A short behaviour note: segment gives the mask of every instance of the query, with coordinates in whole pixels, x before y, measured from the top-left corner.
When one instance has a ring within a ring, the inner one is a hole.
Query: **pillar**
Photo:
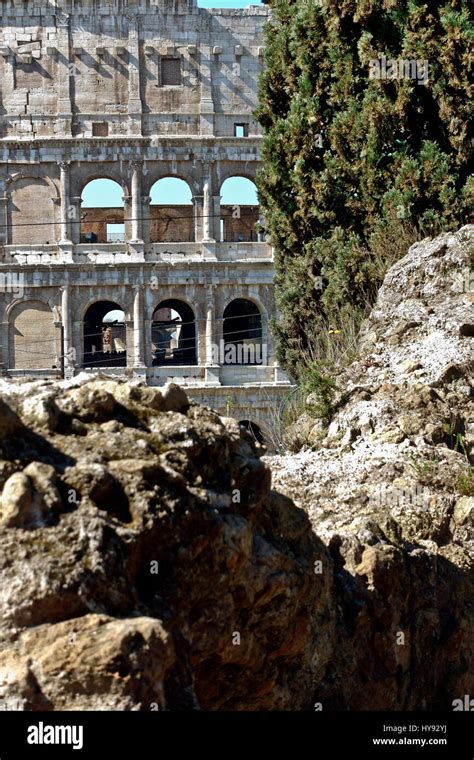
[[[197,242],[201,241],[203,236],[203,196],[197,195],[193,195],[194,221],[194,241]]]
[[[74,244],[80,243],[81,231],[81,212],[82,196],[74,196],[69,198],[71,213],[71,219],[69,220],[71,239]]]
[[[132,173],[131,178],[131,213],[132,217],[131,222],[131,240],[134,242],[142,242],[141,233],[141,218],[142,214],[141,199],[141,179],[142,161],[132,161],[131,164]]]
[[[68,136],[72,136],[72,121],[73,117],[72,110],[71,87],[70,53],[71,49],[70,28],[70,15],[56,8],[56,28],[57,34],[56,39],[58,67],[57,68],[57,122],[59,129],[59,133]],[[75,67],[73,63],[74,72]]]
[[[143,107],[140,95],[140,86],[141,68],[139,64],[140,56],[139,27],[139,18],[136,13],[134,8],[125,9],[125,16],[128,22],[128,52],[129,56],[128,67],[128,134],[133,135],[142,135],[142,117]]]
[[[153,319],[144,319],[144,346],[145,366],[152,366],[153,359],[152,340],[152,327]]]
[[[214,288],[212,285],[208,285],[206,295],[206,316],[205,339],[205,359],[206,365],[215,366],[218,362],[218,358],[215,354],[213,348],[216,344],[214,309]]]
[[[10,363],[12,348],[9,338],[9,329],[10,331],[9,322],[6,314],[1,322],[0,320],[0,375],[4,373],[8,368],[13,368]]]
[[[206,364],[209,365],[215,364],[215,360],[213,350],[214,328],[214,313],[212,305],[208,303],[207,305],[206,318],[206,332],[205,336],[206,354]]]
[[[221,219],[221,195],[213,196],[213,218],[211,226],[211,230],[214,230],[213,236],[216,241],[221,241],[221,227],[220,223]]]
[[[71,243],[71,238],[69,228],[69,219],[68,215],[70,206],[69,192],[70,178],[70,163],[67,161],[62,161],[59,163],[60,169],[60,197],[61,201],[60,214],[60,243]]]
[[[199,111],[200,115],[200,135],[214,135],[214,129],[215,109],[213,99],[213,84],[212,79],[213,69],[215,65],[213,59],[210,46],[202,44],[200,47],[200,90],[201,90]]]
[[[215,238],[213,235],[214,226],[213,205],[212,190],[211,169],[210,165],[207,161],[202,163],[203,169],[203,179],[202,214],[202,242],[213,242]]]
[[[210,182],[208,178],[204,183],[203,194],[203,242],[207,242],[212,240],[211,233],[212,210],[211,206]]]
[[[63,343],[62,348],[64,372],[65,377],[70,376],[74,373],[74,369],[76,362],[76,353],[72,343],[71,323],[70,300],[70,285],[65,285],[62,289],[61,311],[62,321],[62,331]]]
[[[215,354],[213,348],[216,344],[215,337],[214,302],[214,289],[212,285],[207,286],[206,301],[206,315],[205,338],[205,384],[216,386],[220,385],[220,381],[219,377],[220,371],[218,358]]]
[[[9,195],[7,191],[0,189],[0,245],[7,245],[9,241],[8,234],[8,209]]]
[[[142,237],[145,243],[150,243],[150,221],[151,223],[150,212],[151,196],[142,196],[141,200],[142,208],[142,230],[141,228]]]
[[[144,322],[143,317],[142,286],[136,286],[134,295],[133,312],[133,348],[134,366],[144,367],[143,354]]]

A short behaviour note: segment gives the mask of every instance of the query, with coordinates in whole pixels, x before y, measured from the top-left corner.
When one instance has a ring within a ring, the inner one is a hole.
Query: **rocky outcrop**
[[[334,620],[329,553],[312,531],[307,516],[287,499],[270,492],[270,472],[251,436],[235,422],[189,402],[184,392],[173,384],[160,390],[129,383],[117,383],[84,375],[63,383],[3,384],[0,427],[12,433],[1,440],[0,577],[1,581],[0,704],[30,710],[55,709],[301,709],[311,703],[314,682],[321,678],[330,656]],[[325,574],[315,574],[320,564]]]
[[[15,709],[215,710],[394,709],[451,708],[453,700],[473,693],[473,626],[472,355],[473,305],[465,280],[470,265],[465,231],[414,246],[390,271],[361,338],[361,356],[339,379],[338,409],[327,431],[307,414],[304,423],[313,430],[313,448],[291,456],[262,458],[263,450],[239,423],[188,401],[183,390],[172,385],[160,389],[83,374],[67,382],[0,383],[0,706]]]
[[[312,447],[297,454],[271,458],[274,486],[306,509],[315,530],[329,548],[335,565],[335,592],[341,614],[338,621],[339,655],[332,658],[327,674],[317,690],[328,707],[411,709],[427,707],[451,709],[452,700],[473,691],[474,632],[473,628],[474,500],[473,306],[472,277],[473,227],[417,244],[387,274],[376,305],[363,330],[360,343],[360,357],[339,378],[338,410],[324,433],[320,421],[311,419],[307,412],[301,425],[312,438]]]

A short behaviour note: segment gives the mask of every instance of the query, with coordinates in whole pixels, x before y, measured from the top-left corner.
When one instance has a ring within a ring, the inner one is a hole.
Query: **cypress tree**
[[[414,0],[271,0],[272,16],[266,31],[266,66],[260,81],[260,101],[257,116],[264,128],[263,167],[258,178],[259,196],[268,232],[276,253],[276,288],[281,318],[276,328],[279,361],[300,381],[310,365],[318,335],[338,332],[345,320],[362,313],[373,299],[389,260],[407,250],[399,244],[458,227],[466,221],[472,200],[473,181],[468,172],[472,135],[469,131],[473,87],[469,49],[473,39],[473,27],[466,0],[418,2]]]

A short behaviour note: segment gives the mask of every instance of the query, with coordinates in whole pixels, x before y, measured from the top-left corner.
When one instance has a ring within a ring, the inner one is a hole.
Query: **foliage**
[[[471,137],[468,130],[473,88],[470,78],[469,46],[474,35],[466,0],[435,1],[343,0],[338,3],[313,0],[272,0],[272,18],[266,30],[266,68],[260,80],[260,104],[256,115],[264,127],[263,166],[258,178],[259,197],[271,242],[275,246],[277,299],[281,317],[276,328],[279,361],[298,379],[303,379],[314,357],[310,352],[321,336],[338,335],[350,310],[358,323],[373,300],[387,267],[417,239],[459,227],[466,219],[473,188],[468,169]],[[420,62],[415,78],[369,78],[371,67],[384,56],[397,61]],[[428,82],[420,82],[423,62],[428,61]]]
[[[470,467],[466,472],[460,475],[457,481],[456,486],[456,490],[464,496],[474,497],[474,468]]]

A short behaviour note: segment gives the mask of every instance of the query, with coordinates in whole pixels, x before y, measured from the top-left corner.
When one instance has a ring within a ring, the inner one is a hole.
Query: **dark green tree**
[[[385,270],[383,265],[407,249],[399,244],[458,227],[467,220],[474,185],[468,170],[472,137],[468,127],[472,111],[472,55],[473,27],[467,1],[341,0],[271,0],[272,18],[266,30],[266,67],[260,82],[260,103],[257,116],[264,128],[263,167],[258,179],[260,201],[276,256],[276,287],[281,319],[276,327],[279,361],[301,380],[312,359],[314,344],[321,332],[336,332],[355,314],[362,314],[376,292]]]

